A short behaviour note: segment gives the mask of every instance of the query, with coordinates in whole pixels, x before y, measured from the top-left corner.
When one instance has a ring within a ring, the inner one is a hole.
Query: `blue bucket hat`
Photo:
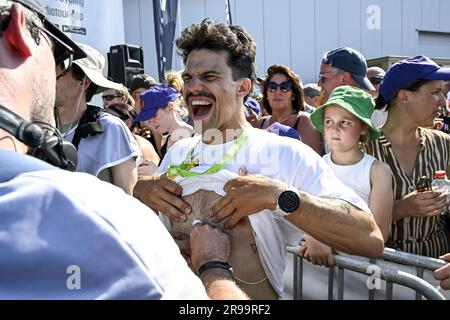
[[[136,118],[135,120],[136,122],[148,120],[155,116],[159,109],[166,107],[169,103],[177,99],[180,95],[180,93],[171,87],[164,85],[155,85],[148,90],[142,93],[140,96],[144,103],[144,107]]]
[[[277,122],[275,122],[267,128],[266,131],[277,134],[280,136],[285,136],[291,138],[296,139],[301,141],[301,139],[297,131],[297,130],[294,129],[288,126],[281,124]]]
[[[399,90],[407,88],[415,82],[419,80],[450,80],[450,68],[445,68],[441,67],[425,55],[418,55],[398,62],[392,65],[387,72],[379,89],[379,94],[383,99],[385,103],[388,103],[395,98]]]

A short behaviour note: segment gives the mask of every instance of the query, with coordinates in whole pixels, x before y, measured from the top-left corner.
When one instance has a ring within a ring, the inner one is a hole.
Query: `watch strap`
[[[200,267],[198,270],[198,274],[199,276],[204,272],[210,269],[213,269],[218,268],[223,269],[229,271],[231,275],[233,275],[233,271],[231,266],[228,262],[220,261],[209,261],[200,266]]]

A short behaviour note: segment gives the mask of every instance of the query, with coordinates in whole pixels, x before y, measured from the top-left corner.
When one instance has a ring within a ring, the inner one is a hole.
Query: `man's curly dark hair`
[[[231,67],[233,79],[235,81],[242,78],[249,78],[252,82],[252,86],[256,80],[256,44],[248,32],[242,26],[229,25],[222,23],[215,24],[210,19],[205,19],[199,24],[194,24],[184,30],[176,42],[179,55],[183,58],[183,62],[186,63],[189,53],[194,50],[207,49],[217,51],[225,51],[229,53],[228,65]]]

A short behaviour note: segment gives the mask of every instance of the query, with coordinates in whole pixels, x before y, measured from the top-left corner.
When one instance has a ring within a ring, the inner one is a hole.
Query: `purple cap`
[[[157,85],[152,87],[148,90],[142,93],[140,96],[144,103],[144,105],[141,111],[135,120],[136,122],[148,120],[155,116],[159,109],[166,107],[169,103],[173,101],[180,96],[180,93],[171,87],[164,85]]]
[[[261,114],[261,110],[260,105],[256,100],[250,97],[248,97],[244,104],[247,107],[251,108],[255,114],[259,116]],[[244,112],[246,113],[246,117],[248,112],[245,108]]]
[[[388,103],[395,98],[399,90],[407,88],[415,82],[419,80],[450,80],[450,68],[442,68],[429,58],[422,55],[418,55],[398,62],[391,66],[387,72],[379,89],[379,94],[387,104]]]
[[[301,141],[301,139],[297,131],[294,129],[288,126],[281,124],[277,122],[274,122],[273,124],[269,126],[266,130],[267,131],[277,134],[280,136],[284,136],[299,140]]]

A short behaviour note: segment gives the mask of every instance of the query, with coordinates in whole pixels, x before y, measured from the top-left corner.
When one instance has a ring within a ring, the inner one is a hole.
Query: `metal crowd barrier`
[[[406,287],[410,288],[416,291],[416,299],[421,300],[423,295],[427,300],[445,300],[445,297],[434,287],[429,283],[423,279],[423,271],[428,270],[433,271],[447,263],[443,260],[426,257],[399,251],[389,248],[385,248],[382,257],[378,259],[372,259],[368,262],[360,260],[355,257],[333,254],[335,267],[329,268],[328,287],[328,299],[333,301],[334,272],[334,268],[338,267],[338,290],[337,299],[342,300],[344,296],[344,269],[346,269],[370,276],[372,275],[371,270],[378,269],[380,278],[386,281],[386,300],[392,300],[393,296],[393,284],[397,284]],[[287,252],[293,254],[293,280],[294,300],[302,300],[303,296],[303,257],[299,255],[299,247],[288,247]],[[416,269],[416,275],[406,272],[379,265],[377,262],[383,260],[402,265],[413,267]],[[368,300],[373,300],[375,290],[369,290]]]

